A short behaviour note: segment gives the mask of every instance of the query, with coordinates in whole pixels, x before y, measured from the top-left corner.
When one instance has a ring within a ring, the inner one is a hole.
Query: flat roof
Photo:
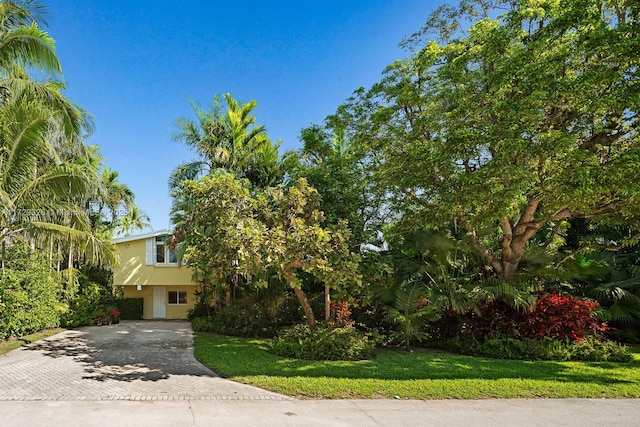
[[[120,237],[112,239],[112,243],[122,243],[132,241],[145,239],[159,236],[170,235],[174,234],[172,230],[164,229],[166,230],[159,230],[137,235],[128,236]]]

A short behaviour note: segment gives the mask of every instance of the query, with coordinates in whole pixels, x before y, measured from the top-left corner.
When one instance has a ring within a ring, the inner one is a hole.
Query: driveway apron
[[[115,325],[96,327],[87,327],[66,331],[44,340],[29,344],[0,357],[0,401],[70,400],[291,400],[288,397],[224,379],[198,362],[193,356],[193,334],[189,323],[181,321],[124,321]]]

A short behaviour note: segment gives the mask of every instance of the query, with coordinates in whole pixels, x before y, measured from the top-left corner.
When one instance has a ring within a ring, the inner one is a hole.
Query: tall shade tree
[[[372,237],[369,229],[379,213],[378,198],[372,188],[372,182],[365,155],[357,149],[342,129],[335,130],[314,125],[302,130],[300,138],[304,145],[298,153],[298,161],[291,171],[291,176],[295,178],[304,177],[319,193],[321,197],[319,208],[324,214],[328,224],[336,224],[341,220],[346,220],[352,232],[352,246],[358,248],[367,243],[371,243]]]
[[[359,143],[366,144],[381,155],[377,179],[386,187],[406,229],[455,223],[467,232],[466,238],[499,278],[514,282],[525,248],[543,227],[553,235],[564,220],[574,217],[638,224],[640,205],[640,144],[638,132],[640,100],[640,2],[628,0],[584,0],[492,1],[468,0],[455,7],[440,8],[422,31],[409,40],[412,55],[389,66],[383,80],[368,91],[363,90],[338,111]],[[467,29],[461,27],[466,17],[474,23]],[[437,34],[440,41],[428,40],[428,34]]]

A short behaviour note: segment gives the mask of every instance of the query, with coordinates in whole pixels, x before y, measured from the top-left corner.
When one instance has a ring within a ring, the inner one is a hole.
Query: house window
[[[170,240],[168,236],[157,236],[155,239],[155,258],[156,264],[177,264],[177,260],[174,252],[169,247],[169,240]]]
[[[187,291],[169,291],[168,294],[168,304],[173,305],[186,305],[187,303]]]

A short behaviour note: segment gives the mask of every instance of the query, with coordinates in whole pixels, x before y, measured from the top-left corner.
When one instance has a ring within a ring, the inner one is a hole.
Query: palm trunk
[[[73,247],[72,243],[70,243],[69,248],[68,266],[68,270],[69,269],[73,268]]]

